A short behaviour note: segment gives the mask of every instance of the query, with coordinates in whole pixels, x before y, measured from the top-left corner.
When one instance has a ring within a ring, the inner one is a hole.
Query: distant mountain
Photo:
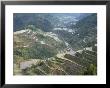
[[[96,43],[97,39],[96,41],[97,33],[97,14],[90,14],[92,15],[87,15],[89,16],[85,17],[82,19],[78,21],[77,21],[76,25],[70,25],[72,26],[71,29],[75,31],[71,32],[66,31],[62,30],[55,30],[54,32],[58,34],[60,35],[58,36],[60,36],[66,41],[75,49],[77,50],[79,48],[80,49],[82,47],[86,47],[88,43],[89,45],[90,41],[92,45],[92,43]]]
[[[54,14],[53,15],[53,16],[66,17],[72,17],[77,19],[78,20],[79,20],[89,15],[91,15],[91,13],[56,13]]]
[[[45,14],[47,13],[43,14],[37,13],[38,14],[32,13],[15,13],[14,16],[14,31],[22,30],[22,29],[28,25],[33,25],[37,27],[38,28],[42,29],[44,31],[49,31],[56,25],[54,24],[58,22],[57,18],[56,18],[49,14]]]
[[[51,30],[55,27],[59,27],[63,26],[62,27],[66,26],[69,22],[72,22],[77,23],[75,22],[82,18],[87,16],[88,15],[90,14],[76,13],[50,13],[52,14],[46,13],[14,13],[13,17],[14,19],[13,18],[14,23],[13,21],[14,25],[14,31],[18,31],[24,29],[24,27],[26,27],[28,25],[33,25],[37,27],[38,28],[39,28],[44,31],[53,31]]]
[[[86,17],[92,14],[95,14],[93,13],[82,13],[76,18],[80,20],[85,18]]]

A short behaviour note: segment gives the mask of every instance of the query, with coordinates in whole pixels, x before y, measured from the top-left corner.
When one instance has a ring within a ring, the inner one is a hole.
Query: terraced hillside
[[[36,28],[37,32],[35,30],[33,31],[34,26],[31,25],[31,28],[29,24],[29,28],[27,29],[15,32],[14,33],[14,74],[21,75],[58,75],[82,75],[86,72],[90,65],[92,65],[96,67],[97,63],[96,56],[97,58],[96,50],[96,46],[87,48],[85,48],[82,50],[76,51],[72,56],[69,49],[68,51],[68,47],[63,40],[60,40],[56,34],[49,32],[44,32],[39,29]],[[95,72],[94,74],[96,74],[96,70],[95,68]],[[90,73],[92,74],[94,73]],[[91,58],[92,57],[94,58]]]
[[[73,16],[76,14],[49,14],[43,14],[43,15],[39,13],[38,15],[35,14],[27,15],[25,20],[25,14],[14,15],[15,23],[14,31],[13,35],[14,39],[13,45],[14,45],[13,51],[14,55],[13,62],[14,60],[13,70],[13,74],[16,75],[97,75],[97,18],[96,20],[97,16],[96,14],[83,14],[83,17],[80,17],[81,13],[77,18],[81,18],[82,19],[77,19]],[[16,25],[20,22],[23,24]],[[36,20],[38,17],[40,19]],[[67,19],[71,19],[70,21]],[[34,17],[36,18],[35,20]],[[23,22],[22,20],[23,17]]]

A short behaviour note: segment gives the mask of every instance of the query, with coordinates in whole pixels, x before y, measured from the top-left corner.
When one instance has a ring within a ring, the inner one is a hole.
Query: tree
[[[96,75],[97,74],[96,70],[96,66],[92,64],[90,64],[90,65],[84,73],[84,75]]]

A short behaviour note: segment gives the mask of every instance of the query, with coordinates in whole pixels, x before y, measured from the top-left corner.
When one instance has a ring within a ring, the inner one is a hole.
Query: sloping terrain
[[[24,23],[19,27],[17,24],[15,28],[17,31],[14,30],[14,43],[13,41],[14,47],[14,75],[96,75],[97,73],[97,27],[96,29],[97,23],[97,15],[95,14],[90,14],[86,16],[82,15],[85,17],[77,20],[79,21],[66,21],[66,19],[69,19],[74,20],[74,17],[73,19],[69,18],[74,16],[69,15],[69,17],[64,17],[68,15],[67,14],[63,15],[64,14],[57,15],[52,15],[45,14],[41,16],[41,14],[39,15],[34,15],[34,16],[40,19],[37,20],[39,24],[33,24],[35,19],[31,19],[31,16],[33,14],[26,16],[26,20],[29,16],[28,22],[24,21]],[[21,22],[21,18],[20,17],[25,17],[25,15],[22,16],[18,15],[18,17],[14,20],[18,20],[19,17]],[[58,19],[61,15],[62,16],[59,21],[58,20]],[[50,30],[46,31],[45,30],[49,28],[49,29]],[[54,19],[57,17],[56,21]],[[58,21],[59,25],[56,22]],[[63,22],[60,21],[64,20],[63,21]],[[26,26],[23,25],[27,24],[26,25]],[[46,21],[43,20],[45,19]],[[53,22],[51,21],[54,20]],[[49,23],[52,22],[51,24]],[[75,24],[73,23],[76,22]]]

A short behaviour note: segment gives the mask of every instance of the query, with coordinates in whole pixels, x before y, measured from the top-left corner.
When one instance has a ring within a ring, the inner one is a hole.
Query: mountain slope
[[[64,68],[64,65],[68,64],[69,67],[72,66],[72,62],[74,67],[75,65],[79,68],[77,69],[81,69],[82,67],[63,57],[64,56],[66,52],[66,50],[64,54],[63,53],[64,51],[67,47],[64,42],[65,41],[60,40],[57,35],[51,32],[44,32],[39,29],[36,28],[36,31],[35,28],[35,27],[31,25],[32,26],[27,27],[27,29],[19,31],[14,32],[14,74],[40,74],[44,74],[45,76],[46,72],[41,70],[43,70],[43,69],[47,71],[45,68],[48,68],[48,74],[71,74],[67,72],[66,71],[67,68]],[[82,72],[73,71],[72,74],[79,74]],[[38,71],[38,72],[35,71],[39,70]],[[34,27],[34,31],[33,29]],[[40,69],[40,73],[39,71]],[[16,70],[17,69],[19,70]],[[38,70],[35,70],[36,69]],[[31,70],[31,73],[30,72]]]
[[[65,21],[71,17],[73,17],[74,20],[74,16],[70,16],[73,14],[69,14],[69,16],[70,17],[66,17],[68,14],[61,14],[57,15],[47,14],[42,15],[40,14],[34,15],[36,14],[25,15],[24,13],[23,18],[23,24],[17,24],[18,28],[15,27],[14,36],[14,75],[96,75],[97,73],[97,14],[88,14],[77,21],[76,20],[76,24],[74,24],[74,21]],[[17,18],[17,21],[20,15],[20,21],[22,17],[23,16],[19,14]],[[60,18],[58,17],[62,16],[60,21],[56,19],[55,21],[55,18]],[[37,24],[35,18],[39,18],[37,20]],[[30,23],[30,20],[32,20],[32,23]],[[69,27],[66,26],[68,23]],[[57,24],[61,23],[60,24],[60,25]]]
[[[54,55],[59,51],[66,47],[64,43],[57,37],[57,35],[50,32],[36,31],[31,31],[34,29],[27,29],[19,31],[18,31],[14,33],[14,48],[15,54],[19,54],[17,53],[21,54],[19,55],[25,57],[26,55],[26,58],[40,58],[38,59],[42,58],[40,59],[44,58],[48,58]],[[34,26],[30,27],[33,28],[33,27]],[[25,32],[22,32],[23,31]]]
[[[40,29],[42,29],[44,31],[50,31],[55,25],[56,22],[57,24],[58,20],[56,17],[52,16],[54,15],[43,13],[45,14],[40,13],[34,14],[36,13],[15,13],[14,16],[14,31],[18,31],[23,29],[21,28],[24,28],[28,25],[33,25]]]
[[[62,38],[69,43],[74,50],[77,50],[82,48],[83,47],[89,47],[97,43],[96,40],[97,42],[96,36],[97,38],[97,27],[96,29],[97,21],[97,15],[96,14],[92,14],[80,20],[75,24],[77,25],[71,25],[71,29],[74,31],[70,32],[63,30],[55,30],[52,32],[56,33]]]

